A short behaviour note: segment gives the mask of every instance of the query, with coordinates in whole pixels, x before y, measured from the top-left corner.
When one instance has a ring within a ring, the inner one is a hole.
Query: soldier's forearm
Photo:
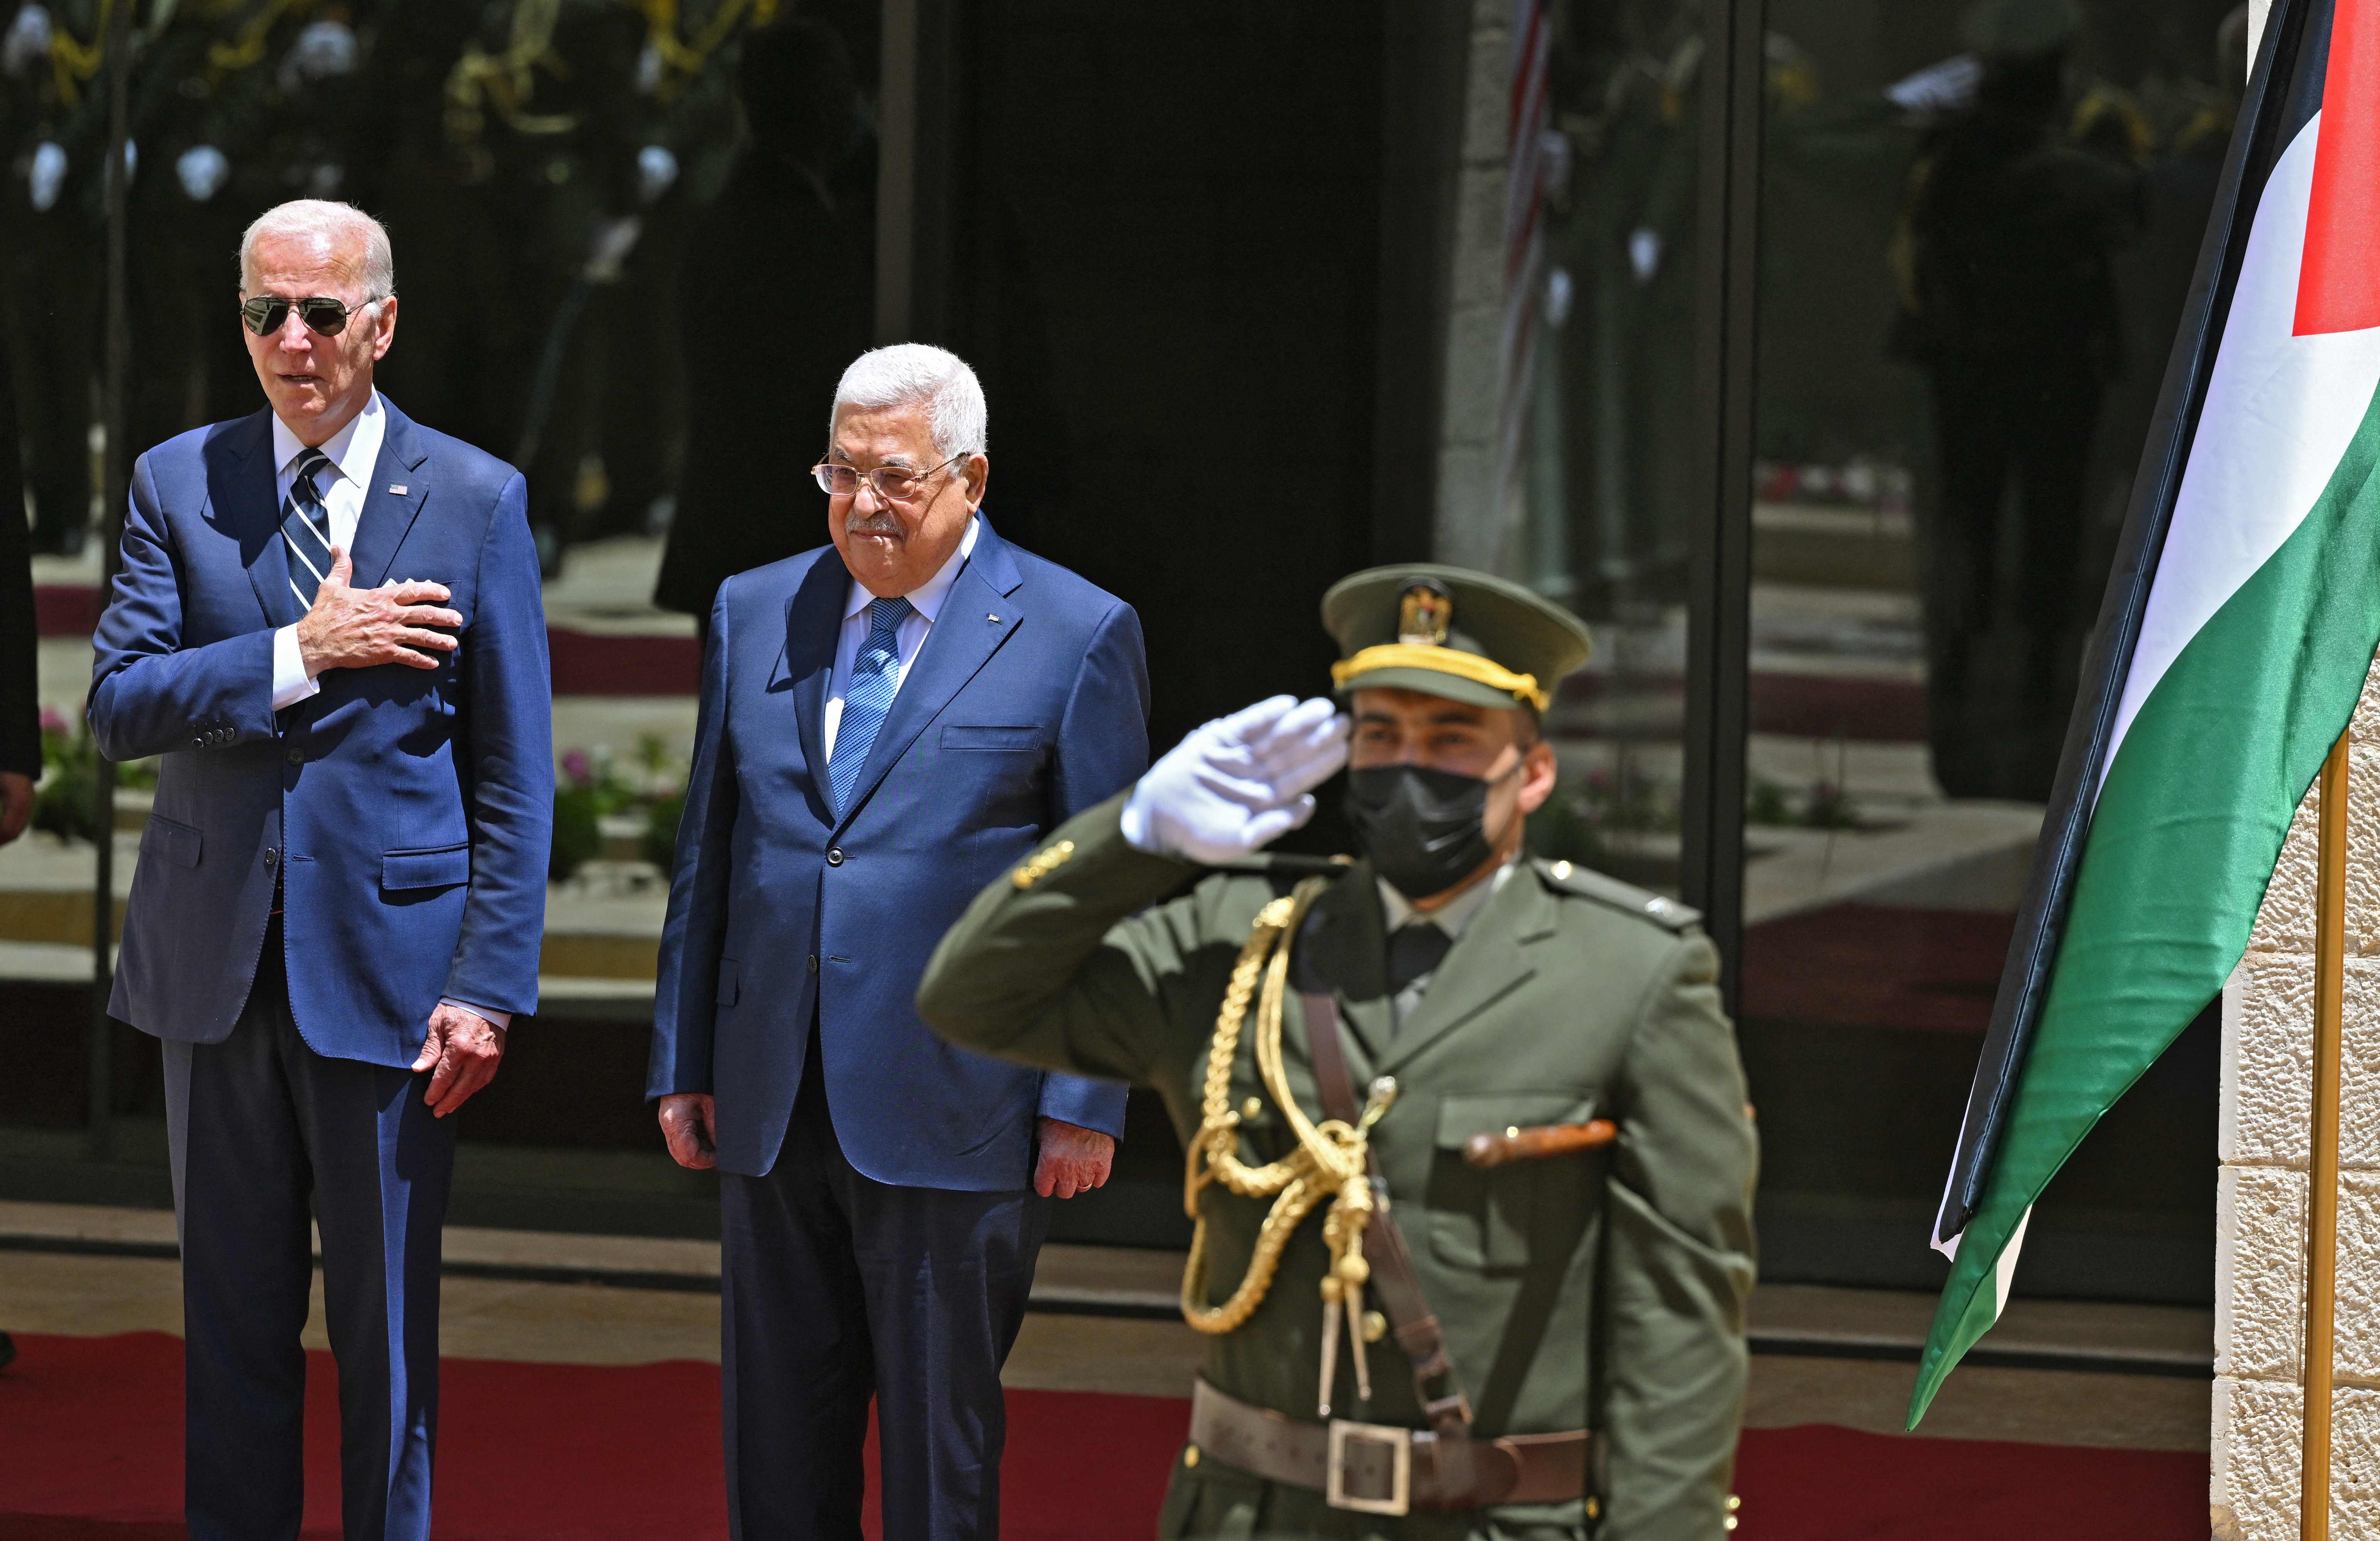
[[[920,1014],[938,1033],[964,1047],[992,1053],[1014,1050],[1020,1039],[1078,987],[1078,977],[1115,925],[1171,893],[1197,872],[1190,864],[1141,852],[1123,839],[1119,820],[1129,788],[1062,825],[1014,868],[986,888],[941,940],[926,969],[917,999]],[[1062,1058],[1045,1044],[1028,1057],[1048,1065]]]

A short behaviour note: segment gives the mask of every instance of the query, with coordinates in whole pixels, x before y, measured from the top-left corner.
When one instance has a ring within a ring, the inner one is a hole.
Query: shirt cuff
[[[306,674],[294,624],[275,630],[273,648],[273,685],[272,708],[277,711],[318,694],[320,690],[319,682]]]
[[[512,1020],[512,1013],[442,997],[441,1004],[457,1007],[480,1016],[499,1029],[508,1029]]]

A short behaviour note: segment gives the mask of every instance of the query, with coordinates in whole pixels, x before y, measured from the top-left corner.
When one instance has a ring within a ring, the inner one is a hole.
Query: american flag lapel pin
[[[401,496],[407,495],[407,484],[398,483],[391,483],[388,488],[388,491],[391,495]]]

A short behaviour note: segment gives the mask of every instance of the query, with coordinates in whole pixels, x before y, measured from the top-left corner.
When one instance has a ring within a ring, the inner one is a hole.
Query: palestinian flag
[[[1912,1428],[1960,1357],[1998,1317],[2034,1199],[2102,1115],[2213,999],[2240,960],[2294,810],[2350,719],[2380,637],[2380,0],[2277,0],[2261,46],[2143,462],[1934,1238],[1954,1259],[1911,1401]]]

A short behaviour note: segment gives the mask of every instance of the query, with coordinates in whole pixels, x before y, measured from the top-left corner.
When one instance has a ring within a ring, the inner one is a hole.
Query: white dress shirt
[[[930,579],[905,596],[915,612],[902,622],[894,637],[898,657],[892,670],[895,697],[950,591],[972,553],[980,528],[979,516],[971,516],[959,545]],[[835,662],[823,719],[823,746],[831,761],[848,686],[857,655],[870,630],[866,610],[876,596],[855,579],[850,585],[838,637]]]
[[[320,446],[330,466],[317,474],[315,485],[329,518],[331,544],[350,553],[362,508],[385,436],[386,419],[381,397],[375,389],[358,416]],[[320,693],[319,681],[306,674],[294,625],[277,629],[273,640],[273,709],[277,711]],[[275,457],[275,515],[286,507],[298,464],[308,447],[276,414],[271,426]],[[511,1013],[442,997],[442,1003],[460,1007],[504,1029],[509,1026]]]
[[[315,486],[329,516],[331,543],[350,554],[362,507],[385,435],[386,419],[381,397],[375,389],[358,416],[319,447],[331,465],[317,474]],[[273,639],[273,709],[277,711],[319,693],[319,682],[306,674],[294,625],[277,629]],[[271,426],[275,457],[275,516],[286,508],[298,462],[308,447],[276,414]],[[309,591],[304,600],[310,607],[314,597]]]

